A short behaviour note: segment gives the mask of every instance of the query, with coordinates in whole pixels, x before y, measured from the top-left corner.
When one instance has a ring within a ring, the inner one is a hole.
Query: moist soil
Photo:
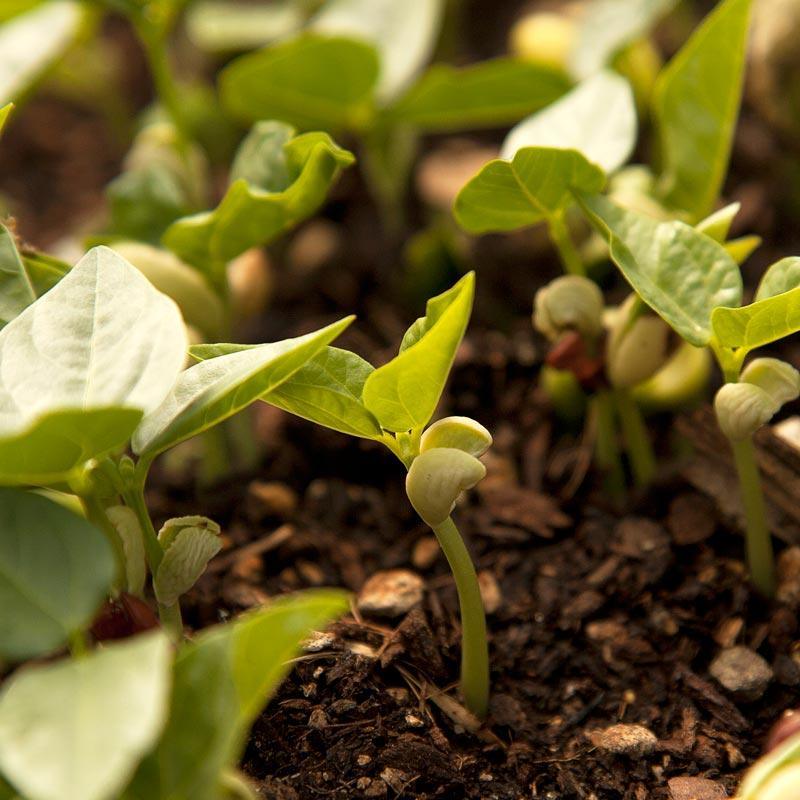
[[[683,472],[692,454],[668,418],[656,418],[660,475],[652,490],[633,494],[622,510],[609,503],[580,430],[558,420],[535,386],[544,352],[526,320],[533,290],[559,271],[549,251],[537,256],[537,235],[485,237],[466,254],[480,273],[475,319],[458,357],[440,414],[472,415],[495,433],[486,479],[455,513],[482,577],[489,613],[493,695],[490,720],[479,728],[458,704],[459,626],[455,589],[444,559],[404,498],[402,466],[376,445],[352,440],[260,405],[251,414],[262,454],[260,464],[204,489],[177,459],[155,471],[148,500],[158,519],[201,511],[222,523],[227,544],[186,602],[186,622],[195,629],[221,621],[280,594],[318,586],[341,586],[353,591],[352,613],[310,643],[252,730],[243,765],[265,798],[288,800],[371,798],[525,798],[621,800],[711,800],[733,793],[744,770],[760,755],[768,729],[786,709],[800,706],[797,608],[755,596],[746,581],[741,533]],[[269,340],[307,331],[354,309],[361,319],[341,341],[375,362],[385,360],[428,294],[452,282],[446,267],[424,286],[404,278],[400,245],[379,233],[373,208],[354,170],[343,175],[321,222],[311,222],[295,236],[326,243],[324,258],[304,261],[288,244],[274,250],[276,294],[267,312],[244,329],[241,340]],[[117,173],[124,149],[88,111],[45,95],[33,99],[10,127],[0,149],[0,189],[14,198],[21,235],[44,248],[102,206],[102,185]],[[786,154],[768,128],[747,111],[740,129],[727,198],[743,201],[740,227],[763,235],[768,244],[744,271],[749,285],[778,256],[797,251],[793,201],[774,207],[771,200],[788,196]],[[761,698],[742,700],[712,679],[708,668],[720,651],[737,644],[758,651],[774,674]],[[371,616],[358,610],[358,594],[370,576],[394,569],[410,569],[423,583],[421,600],[397,615]],[[668,781],[681,777],[706,778],[686,796]],[[640,725],[636,737],[599,733],[617,724]],[[412,228],[426,221],[424,209],[412,207]]]

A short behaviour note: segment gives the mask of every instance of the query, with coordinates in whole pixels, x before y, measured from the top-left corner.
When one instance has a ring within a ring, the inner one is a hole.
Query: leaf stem
[[[591,400],[590,412],[596,428],[595,441],[595,458],[597,466],[604,472],[604,487],[613,502],[618,505],[624,502],[626,491],[625,476],[620,456],[617,435],[614,404],[611,393],[606,390],[599,390]]]
[[[488,713],[490,682],[488,648],[485,614],[475,567],[459,532],[451,517],[441,524],[432,528],[447,559],[455,580],[459,600],[462,629],[461,689],[467,708],[479,718],[484,719]]]
[[[770,532],[767,525],[766,507],[754,443],[751,436],[741,441],[731,442],[746,519],[746,538],[747,560],[752,581],[759,592],[768,597],[774,596],[776,587],[774,556]]]
[[[573,275],[586,276],[586,270],[582,259],[570,236],[569,230],[562,215],[558,214],[547,218],[547,226],[550,238],[558,253],[566,272]]]
[[[656,473],[656,461],[651,440],[642,416],[641,410],[628,389],[616,389],[615,394],[616,406],[625,443],[630,459],[630,464],[636,486],[640,488],[647,488],[652,482]]]
[[[115,586],[119,587],[124,585],[126,573],[125,555],[119,535],[104,510],[97,498],[90,496],[80,496],[80,501],[87,519],[103,533],[113,550],[116,567],[116,573]]]

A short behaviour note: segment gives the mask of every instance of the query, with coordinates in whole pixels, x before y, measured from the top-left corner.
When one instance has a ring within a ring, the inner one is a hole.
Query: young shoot
[[[731,443],[740,484],[747,529],[747,555],[751,578],[758,590],[769,597],[775,592],[775,566],[753,436],[784,404],[800,395],[800,377],[793,367],[775,359],[757,359],[743,369],[748,353],[800,331],[800,258],[786,258],[771,266],[762,278],[753,304],[741,307],[742,281],[739,266],[724,246],[706,234],[682,222],[665,222],[618,207],[605,197],[577,195],[588,220],[607,238],[612,258],[639,297],[691,346],[711,349],[727,382],[716,397],[715,408],[721,429]]]
[[[492,442],[489,432],[474,420],[452,416],[430,425],[471,313],[474,291],[474,276],[471,272],[446,292],[428,301],[426,313],[407,330],[396,357],[377,369],[353,352],[328,346],[275,389],[263,394],[263,401],[343,433],[380,442],[392,451],[408,470],[406,487],[409,499],[420,517],[434,531],[453,572],[460,603],[462,627],[462,654],[461,687],[466,706],[479,718],[487,716],[489,697],[489,667],[485,615],[474,565],[451,515],[460,494],[480,481],[486,472],[479,459]],[[249,349],[245,345],[199,346],[189,348],[194,357],[214,361]]]

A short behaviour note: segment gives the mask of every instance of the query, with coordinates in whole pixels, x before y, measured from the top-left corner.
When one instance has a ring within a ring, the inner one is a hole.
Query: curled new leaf
[[[780,260],[768,268],[761,280],[755,297],[756,301],[764,300],[792,290],[800,286],[800,257],[789,257]]]
[[[590,339],[598,337],[603,330],[604,297],[596,283],[582,276],[568,275],[554,280],[538,291],[535,296],[533,319],[534,327],[553,342],[566,330],[573,330]]]
[[[126,506],[111,506],[106,510],[106,514],[117,532],[122,544],[126,577],[127,591],[135,595],[141,595],[143,591],[147,572],[143,533],[137,517],[134,511]]]
[[[486,468],[478,459],[463,450],[447,447],[439,447],[422,452],[412,463],[406,478],[406,491],[412,505],[422,519],[431,527],[437,527],[448,518],[462,492],[475,486],[486,474]]]
[[[758,386],[748,383],[730,383],[722,386],[715,397],[714,406],[718,424],[725,435],[732,441],[740,441],[752,435],[771,419],[780,407],[767,392]]]
[[[483,425],[470,418],[461,416],[452,416],[438,420],[423,433],[420,442],[420,452],[438,448],[453,448],[461,450],[477,458],[484,454],[492,444],[492,435]]]
[[[175,535],[164,554],[153,581],[153,586],[157,600],[163,605],[168,606],[174,605],[195,583],[205,570],[209,561],[218,553],[222,546],[218,533],[201,527],[184,527]]]

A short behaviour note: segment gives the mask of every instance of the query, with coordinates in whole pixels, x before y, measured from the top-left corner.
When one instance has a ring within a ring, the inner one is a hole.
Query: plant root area
[[[430,533],[414,516],[403,493],[403,467],[380,448],[315,428],[261,404],[255,422],[267,449],[266,468],[190,498],[166,476],[149,501],[163,517],[200,507],[223,523],[229,544],[188,599],[187,622],[200,628],[282,593],[313,586],[343,586],[353,592],[352,614],[314,638],[252,730],[243,765],[265,798],[285,800],[372,798],[428,798],[653,800],[710,800],[732,795],[745,768],[760,754],[767,732],[784,710],[800,705],[800,660],[794,650],[798,627],[797,607],[791,602],[767,602],[750,591],[742,561],[743,539],[711,501],[681,477],[685,460],[664,456],[657,486],[631,499],[623,513],[610,507],[589,466],[590,455],[578,432],[566,434],[538,395],[531,355],[518,339],[476,335],[462,347],[445,412],[470,414],[493,428],[497,440],[487,459],[488,477],[455,514],[479,569],[491,634],[492,700],[490,719],[481,728],[458,703],[459,631],[457,600],[448,568]],[[724,686],[714,675],[713,661],[736,647],[738,686]]]

